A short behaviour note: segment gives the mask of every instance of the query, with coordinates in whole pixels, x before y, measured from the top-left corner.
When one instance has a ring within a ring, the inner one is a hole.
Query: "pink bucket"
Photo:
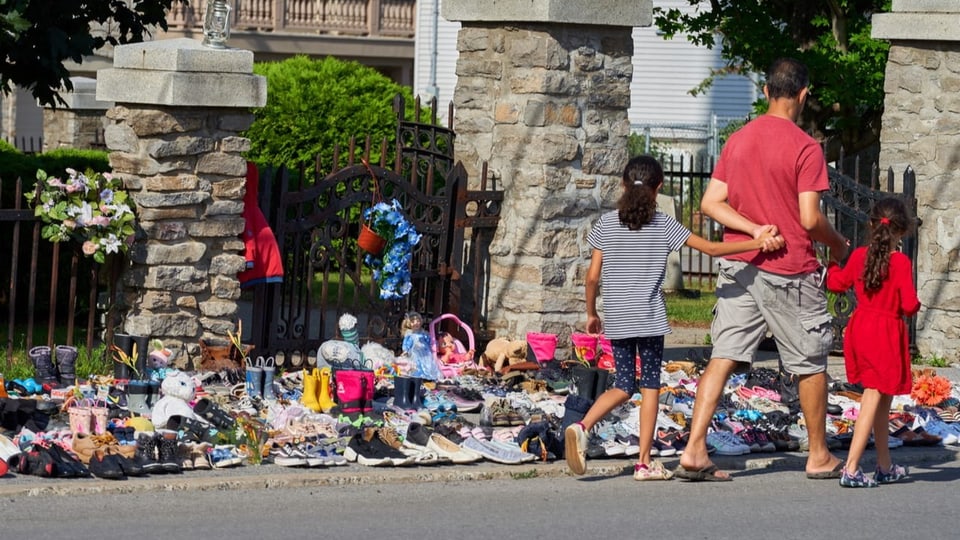
[[[526,337],[527,343],[537,362],[540,363],[551,361],[555,358],[555,354],[558,340],[558,336],[555,334],[532,332],[527,332]]]
[[[593,334],[574,333],[570,336],[576,358],[580,361],[590,363],[594,362],[597,356],[598,336]]]
[[[598,338],[599,342],[602,352],[611,356],[612,356],[612,345],[609,339],[607,339],[603,333]]]

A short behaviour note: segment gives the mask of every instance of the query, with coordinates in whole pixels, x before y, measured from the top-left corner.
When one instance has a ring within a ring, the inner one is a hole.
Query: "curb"
[[[445,465],[434,467],[375,468],[356,465],[323,469],[284,468],[275,465],[245,466],[241,468],[191,472],[174,475],[158,475],[119,481],[96,479],[46,479],[27,477],[23,484],[6,484],[0,479],[0,497],[67,496],[97,494],[124,494],[150,492],[217,491],[255,489],[291,489],[330,486],[482,481],[487,480],[516,480],[569,477],[579,478],[568,471],[565,461],[558,460],[550,463],[533,463],[521,465],[500,465],[489,463],[473,465]],[[772,469],[793,469],[802,472],[806,461],[806,453],[779,453],[764,457],[714,456],[713,462],[722,469],[739,472]],[[955,462],[960,456],[960,448],[933,447],[929,448],[900,448],[893,451],[897,462],[910,466],[928,463]],[[591,461],[586,478],[626,476],[632,474],[634,459],[607,459]],[[875,465],[875,453],[869,450],[863,459],[864,469],[872,469]],[[675,468],[679,459],[671,457],[665,466]]]

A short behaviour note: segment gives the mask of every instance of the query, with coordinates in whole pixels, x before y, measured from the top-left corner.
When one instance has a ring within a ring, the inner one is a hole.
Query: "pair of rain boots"
[[[274,386],[274,379],[276,372],[276,365],[275,358],[271,356],[265,358],[260,356],[255,359],[249,358],[246,359],[245,390],[249,397],[273,401],[277,399],[276,392]]]
[[[405,410],[419,410],[424,408],[422,397],[422,385],[423,379],[412,377],[401,377],[399,376],[394,378],[394,399],[393,403],[394,407]]]
[[[311,371],[304,369],[303,374],[303,391],[301,402],[304,406],[315,412],[321,412],[328,413],[336,407],[336,403],[333,397],[332,378],[332,371],[330,367],[324,367],[322,368],[315,368]]]
[[[74,385],[76,381],[75,367],[78,354],[76,347],[59,345],[52,350],[47,346],[37,346],[30,349],[28,355],[32,362],[34,367],[36,379],[42,384],[53,386],[59,385],[68,386]]]

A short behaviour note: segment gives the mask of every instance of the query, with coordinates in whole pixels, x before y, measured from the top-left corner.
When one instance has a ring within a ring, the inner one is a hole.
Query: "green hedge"
[[[402,94],[406,102],[408,117],[412,116],[413,98],[410,88],[399,85],[374,69],[352,61],[346,61],[330,57],[318,60],[303,56],[296,56],[280,62],[257,63],[254,72],[266,77],[268,89],[267,105],[254,111],[255,120],[245,134],[251,141],[251,149],[247,154],[247,158],[261,165],[285,165],[289,167],[313,162],[317,154],[321,156],[323,172],[329,172],[335,144],[341,145],[343,159],[351,135],[358,139],[358,156],[366,136],[370,136],[374,146],[371,159],[379,162],[379,143],[384,137],[393,142],[398,121],[392,107],[396,94]],[[388,147],[388,155],[392,157],[392,148]]]

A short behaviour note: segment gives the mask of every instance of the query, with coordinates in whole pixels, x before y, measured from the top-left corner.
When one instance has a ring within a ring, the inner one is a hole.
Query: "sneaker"
[[[457,445],[447,438],[437,433],[434,433],[428,436],[428,441],[425,447],[437,453],[439,456],[448,458],[452,463],[459,464],[471,463],[481,460],[484,456],[477,452]]]
[[[673,478],[673,472],[663,467],[662,463],[657,460],[652,460],[649,465],[640,463],[636,463],[634,471],[634,479],[638,481],[659,480],[669,480]]]
[[[717,455],[737,456],[749,454],[751,450],[749,446],[743,443],[741,439],[732,433],[725,431],[714,431],[707,434],[707,445],[714,448]]]
[[[210,462],[213,468],[224,468],[234,466],[241,465],[243,460],[234,445],[216,445],[207,449],[207,454]]]
[[[413,463],[413,458],[405,455],[382,441],[377,428],[365,428],[350,439],[344,455],[350,461],[354,461],[362,465],[371,466],[394,466],[407,465]]]
[[[521,464],[524,460],[524,453],[517,448],[516,450],[500,446],[494,445],[492,441],[481,441],[472,437],[463,441],[462,447],[478,453],[485,458],[496,463],[509,464]]]
[[[288,444],[270,449],[270,455],[273,461],[276,465],[284,467],[317,466],[322,466],[322,460],[317,461],[308,459],[307,455],[293,444]]]
[[[855,474],[850,475],[845,468],[839,481],[841,487],[860,488],[868,488],[877,487],[878,483],[872,479],[867,478],[859,468]]]
[[[573,473],[577,475],[581,475],[585,474],[586,468],[586,461],[587,439],[581,424],[577,423],[573,423],[566,428],[564,433],[565,439],[565,456],[568,466]]]
[[[879,484],[888,484],[897,482],[907,477],[907,472],[906,468],[896,464],[892,464],[890,468],[886,473],[882,471],[879,466],[875,469],[874,480]]]
[[[657,449],[657,455],[661,457],[669,457],[677,455],[678,451],[671,443],[658,437],[655,437],[652,444],[651,454],[653,453],[653,449]]]

